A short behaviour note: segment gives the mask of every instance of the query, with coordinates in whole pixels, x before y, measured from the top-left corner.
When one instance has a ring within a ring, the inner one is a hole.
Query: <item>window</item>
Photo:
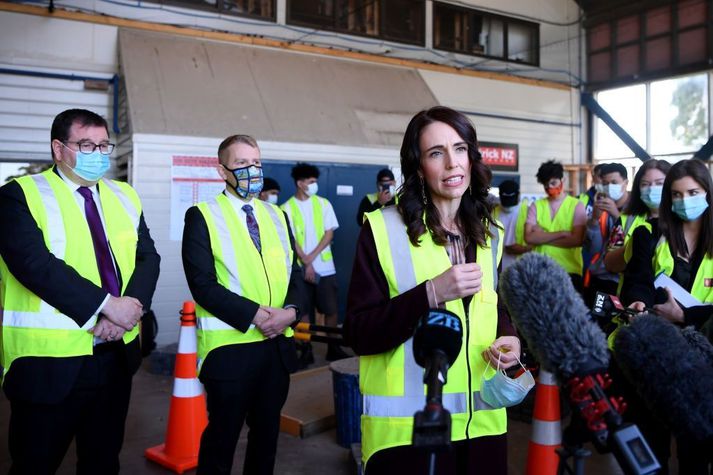
[[[231,14],[275,21],[275,4],[276,0],[162,0],[162,3],[171,4],[184,7],[215,11],[225,14]]]
[[[359,35],[381,38],[400,42],[424,45],[424,32],[425,0],[287,0],[288,11],[287,18],[287,23]]]
[[[708,74],[698,74],[603,91],[597,93],[597,101],[650,155],[674,162],[681,158],[688,158],[706,142],[709,136],[708,89]],[[633,156],[633,152],[598,118],[595,123],[595,160],[625,159]]]
[[[461,53],[491,57],[507,61],[519,62],[535,65],[539,65],[539,28],[538,24],[505,17],[443,3],[434,2],[433,39],[435,48]]]

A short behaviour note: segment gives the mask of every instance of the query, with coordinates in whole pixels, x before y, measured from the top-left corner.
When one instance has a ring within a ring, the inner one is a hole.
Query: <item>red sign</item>
[[[518,171],[519,157],[519,150],[517,144],[512,144],[481,142],[479,144],[479,150],[482,156],[483,163],[489,166],[492,170],[503,171]]]

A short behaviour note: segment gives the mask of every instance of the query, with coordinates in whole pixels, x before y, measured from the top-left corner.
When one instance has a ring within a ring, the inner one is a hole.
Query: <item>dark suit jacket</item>
[[[204,217],[198,208],[194,206],[186,210],[182,252],[184,269],[189,287],[195,301],[213,315],[240,331],[244,332],[248,330],[259,307],[258,303],[232,292],[217,282],[214,257],[211,249],[209,233]],[[249,362],[252,343],[224,346],[211,352],[201,368],[201,378],[231,379],[235,377],[235,365],[241,362]],[[294,252],[291,276],[284,305],[293,305],[298,307],[304,291],[302,272],[297,262],[297,256]],[[297,364],[293,339],[281,336],[277,338],[282,361],[289,373],[295,371]],[[294,251],[294,240],[286,213],[285,215],[288,227],[291,246]]]
[[[17,182],[13,181],[0,187],[0,252],[10,271],[24,286],[82,326],[89,320],[106,297],[107,292],[82,276],[73,268],[54,256],[45,245],[42,233],[30,212],[23,191]],[[40,403],[53,403],[62,400],[72,388],[85,356],[64,358],[26,357],[15,360],[2,385],[8,398]],[[158,277],[160,259],[142,214],[139,222],[135,270],[131,276],[118,275],[120,284],[127,278],[129,279],[124,295],[137,298],[143,305],[144,310],[149,310]],[[128,367],[131,375],[137,370],[141,360],[138,338],[125,347]]]

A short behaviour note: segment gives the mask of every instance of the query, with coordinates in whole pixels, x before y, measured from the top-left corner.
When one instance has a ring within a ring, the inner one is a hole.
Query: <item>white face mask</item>
[[[265,200],[269,203],[276,205],[278,201],[278,195],[274,194],[268,194],[267,196],[267,200]]]
[[[608,184],[605,190],[608,195],[612,200],[617,201],[622,197],[624,193],[623,188],[623,184]]]
[[[306,194],[311,197],[312,196],[316,195],[318,191],[318,184],[319,183],[315,182],[308,185],[306,190],[305,191]]]
[[[535,385],[535,381],[531,373],[522,364],[518,358],[518,362],[525,371],[519,376],[513,379],[509,378],[499,365],[500,361],[498,358],[498,367],[495,375],[490,379],[485,379],[485,373],[483,374],[480,394],[482,399],[490,406],[494,409],[514,406],[522,402],[527,394]],[[490,367],[486,365],[486,371]]]

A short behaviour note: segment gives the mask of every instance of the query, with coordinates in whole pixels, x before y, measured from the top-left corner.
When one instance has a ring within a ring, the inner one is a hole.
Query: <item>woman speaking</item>
[[[444,405],[452,417],[451,439],[454,450],[438,454],[435,473],[472,473],[507,474],[506,433],[506,414],[504,408],[495,408],[481,396],[481,384],[495,372],[486,365],[502,369],[515,365],[520,354],[520,343],[506,315],[498,311],[497,270],[502,251],[502,232],[494,221],[487,198],[491,172],[481,161],[474,127],[464,115],[445,107],[435,107],[415,115],[407,126],[400,154],[404,181],[397,206],[386,207],[368,214],[359,238],[348,298],[344,336],[360,357],[360,388],[364,398],[362,421],[362,454],[366,475],[400,472],[417,475],[428,471],[428,454],[411,447],[414,413],[424,408],[425,400],[422,369],[416,365],[410,340],[421,317],[432,308],[444,308],[456,314],[462,323],[463,341],[459,355],[449,370],[443,392]]]

